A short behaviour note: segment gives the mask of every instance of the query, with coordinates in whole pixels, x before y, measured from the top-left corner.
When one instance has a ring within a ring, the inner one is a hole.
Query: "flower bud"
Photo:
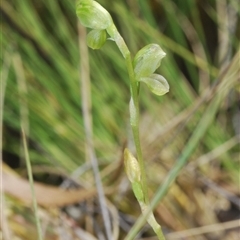
[[[168,83],[166,79],[162,76],[158,74],[152,74],[148,77],[140,78],[139,81],[146,83],[149,89],[155,94],[159,96],[166,94],[168,91],[169,93],[169,88],[170,88]]]
[[[133,64],[135,75],[136,80],[138,80],[142,77],[147,77],[156,71],[156,70],[160,65],[162,59],[166,54],[160,47],[159,45],[155,44],[150,44],[140,49],[142,50],[139,50],[135,57],[133,61]]]
[[[109,26],[110,26],[112,22],[112,18],[111,17],[107,10],[100,5],[100,4],[95,1],[89,0],[79,0],[76,5],[76,13],[81,22],[83,26],[94,29],[105,29]]]
[[[124,151],[124,162],[126,171],[128,178],[132,183],[136,182],[140,182],[141,174],[141,173],[138,161],[137,160],[131,153],[127,148]]]
[[[89,32],[87,36],[87,44],[90,48],[95,49],[99,49],[103,46],[106,41],[107,36],[106,35],[106,31],[104,30],[93,30]]]

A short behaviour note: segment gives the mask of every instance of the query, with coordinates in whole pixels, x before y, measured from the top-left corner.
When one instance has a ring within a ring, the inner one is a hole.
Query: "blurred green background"
[[[239,132],[240,113],[239,106],[239,41],[240,35],[239,2],[232,0],[211,1],[183,0],[153,0],[149,1],[139,0],[121,0],[109,1],[99,1],[111,14],[115,23],[134,56],[139,49],[150,43],[158,43],[167,54],[157,72],[164,76],[169,82],[170,92],[162,97],[155,96],[142,84],[140,92],[141,119],[140,128],[144,158],[146,163],[150,189],[154,192],[182,153],[186,145],[193,144],[191,152],[187,158],[192,165],[186,165],[182,173],[183,183],[179,180],[180,192],[167,195],[171,200],[174,207],[166,206],[175,218],[176,223],[171,225],[160,213],[159,218],[167,228],[174,231],[210,223],[196,209],[191,211],[181,212],[176,206],[181,205],[176,199],[182,194],[190,198],[185,184],[192,181],[190,188],[200,192],[203,183],[196,184],[198,175],[225,187],[234,194],[239,194],[239,141],[236,137]],[[58,1],[28,0],[17,1],[3,0],[1,4],[1,43],[2,79],[6,84],[3,114],[3,160],[13,167],[19,169],[24,168],[25,163],[22,157],[20,130],[21,122],[28,131],[30,156],[33,166],[55,168],[69,175],[86,162],[85,151],[85,141],[81,102],[79,74],[79,61],[80,56],[78,44],[77,18],[75,12],[75,1],[65,0]],[[113,41],[107,41],[103,48],[97,51],[89,49],[91,81],[94,145],[102,171],[109,164],[118,164],[125,143],[131,144],[128,108],[129,96],[129,82],[124,60]],[[201,136],[194,141],[192,135]],[[106,188],[112,185],[105,181]],[[118,206],[120,212],[124,207]],[[125,175],[122,171],[121,178]]]

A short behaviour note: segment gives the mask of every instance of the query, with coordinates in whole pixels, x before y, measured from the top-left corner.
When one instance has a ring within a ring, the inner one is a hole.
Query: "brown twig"
[[[78,23],[79,42],[80,56],[81,60],[80,67],[80,77],[81,87],[82,105],[83,119],[85,128],[86,146],[86,153],[91,162],[94,174],[96,186],[98,194],[101,211],[102,211],[104,224],[108,240],[112,239],[111,227],[110,218],[107,207],[100,175],[99,171],[98,162],[95,153],[93,143],[92,121],[91,110],[91,102],[90,79],[89,64],[88,55],[88,51],[86,43],[86,29]]]

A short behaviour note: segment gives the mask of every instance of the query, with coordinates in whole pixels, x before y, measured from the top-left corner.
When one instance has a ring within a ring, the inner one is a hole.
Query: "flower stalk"
[[[131,94],[129,106],[130,116],[130,121],[137,155],[137,159],[130,153],[128,149],[125,149],[124,154],[124,159],[126,171],[129,179],[132,185],[133,192],[139,203],[139,204],[144,215],[149,206],[149,201],[145,165],[143,159],[139,133],[139,86],[143,81],[153,93],[157,95],[163,95],[169,91],[169,86],[165,78],[159,75],[154,73],[161,63],[162,58],[166,55],[158,44],[150,44],[141,49],[132,61],[130,52],[124,40],[115,26],[109,13],[98,2],[91,0],[77,0],[76,13],[81,23],[86,27],[93,29],[88,36],[88,46],[94,49],[99,49],[106,42],[105,31],[109,34],[111,40],[115,41],[115,42],[124,58],[126,65],[130,81],[130,94]],[[147,220],[157,235],[159,240],[163,240],[165,239],[160,226],[156,221],[152,212],[148,216]]]

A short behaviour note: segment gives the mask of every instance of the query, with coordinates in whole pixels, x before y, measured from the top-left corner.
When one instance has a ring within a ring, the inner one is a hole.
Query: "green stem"
[[[140,201],[139,200],[139,204],[140,204],[143,215],[146,215],[146,219],[149,224],[152,228],[158,237],[159,240],[165,240],[165,238],[162,231],[161,227],[157,222],[154,216],[152,211],[151,211],[148,213],[149,206],[144,203]]]
[[[158,189],[156,194],[152,200],[145,214],[142,215],[137,221],[129,232],[124,240],[130,240],[134,239],[140,229],[144,224],[147,219],[149,213],[150,215],[152,210],[156,207],[159,202],[164,196],[168,190],[170,185],[171,185],[178,175],[180,171],[184,166],[197,145],[204,135],[206,131],[213,119],[216,113],[217,107],[219,106],[220,102],[219,96],[217,96],[210,104],[204,114],[194,132],[182,152],[181,156],[177,159],[176,164],[171,170],[165,180]]]
[[[141,174],[141,183],[144,196],[145,203],[148,204],[149,202],[147,187],[146,174],[144,162],[143,160],[141,147],[139,133],[139,105],[138,88],[138,84],[135,80],[134,72],[132,62],[131,55],[129,50],[123,38],[122,38],[114,24],[112,24],[107,30],[108,34],[113,38],[117,45],[120,51],[125,59],[130,80],[130,88],[133,107],[133,109],[132,110],[130,106],[130,114],[131,124],[135,145],[137,154],[137,158],[139,162]]]
[[[131,56],[130,52],[124,40],[119,33],[113,23],[107,30],[108,34],[113,38],[125,59],[130,80],[130,90],[131,94],[130,107],[130,121],[132,129],[136,150],[141,173],[141,189],[143,193],[143,198],[144,196],[143,202],[138,200],[144,215],[145,210],[149,204],[149,200],[147,188],[147,184],[145,167],[142,155],[139,132],[139,86],[135,78]],[[165,240],[164,236],[162,232],[161,227],[156,221],[152,212],[148,218],[148,222],[152,227],[158,237],[159,240]]]

